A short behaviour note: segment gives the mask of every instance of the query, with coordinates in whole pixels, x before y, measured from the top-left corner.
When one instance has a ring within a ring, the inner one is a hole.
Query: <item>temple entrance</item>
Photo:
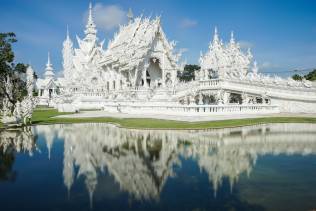
[[[49,89],[49,98],[52,98],[53,89]]]
[[[241,94],[231,93],[230,96],[229,103],[236,104],[242,104],[242,99]]]
[[[161,85],[162,77],[162,69],[160,67],[160,63],[159,59],[155,58],[151,58],[150,60],[150,64],[146,72],[146,81],[149,87],[150,86],[155,86],[157,87]]]

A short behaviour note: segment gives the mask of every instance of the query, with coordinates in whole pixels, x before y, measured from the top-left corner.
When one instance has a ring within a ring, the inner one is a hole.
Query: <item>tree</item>
[[[294,74],[292,77],[293,80],[300,81],[304,78],[303,77],[297,74]]]
[[[15,34],[11,32],[7,33],[0,33],[0,104],[4,98],[7,97],[14,107],[17,101],[21,101],[26,94],[26,88],[24,80],[27,66],[23,63],[19,63],[15,64],[14,61],[14,53],[12,49],[12,44],[17,42]],[[11,96],[7,93],[5,85],[7,79],[11,80],[13,87]]]
[[[314,69],[314,70],[305,75],[304,77],[306,80],[315,81],[316,79],[316,69]]]
[[[192,65],[188,64],[187,66],[186,64],[182,73],[180,72],[178,72],[178,77],[180,81],[190,81],[195,79],[195,71],[197,71],[201,69],[201,67],[197,65]]]

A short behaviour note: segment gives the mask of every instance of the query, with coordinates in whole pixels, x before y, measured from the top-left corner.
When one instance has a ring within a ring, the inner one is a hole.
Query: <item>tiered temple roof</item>
[[[50,89],[50,87],[56,87],[58,86],[58,82],[55,80],[55,76],[54,69],[51,63],[50,57],[50,53],[48,51],[48,58],[46,66],[44,75],[44,79],[37,79],[36,85],[38,89]]]
[[[109,42],[107,50],[105,56],[101,62],[101,64],[106,65],[111,64],[119,66],[121,70],[130,70],[135,68],[143,62],[146,57],[151,50],[154,50],[154,48],[157,43],[158,39],[161,41],[163,46],[161,46],[165,51],[169,60],[175,68],[176,67],[177,57],[176,55],[173,55],[174,44],[173,42],[169,43],[162,29],[160,21],[160,16],[153,19],[147,18],[143,18],[142,16],[136,18],[132,20],[128,24],[124,26],[120,26],[119,32],[115,34],[114,39]]]

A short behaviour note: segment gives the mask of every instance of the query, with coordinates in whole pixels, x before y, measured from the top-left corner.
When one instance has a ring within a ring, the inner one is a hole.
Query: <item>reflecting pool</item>
[[[118,128],[111,124],[87,124],[45,125],[0,131],[0,210],[142,210],[282,210],[316,210],[316,124],[271,124],[201,131],[134,130]]]

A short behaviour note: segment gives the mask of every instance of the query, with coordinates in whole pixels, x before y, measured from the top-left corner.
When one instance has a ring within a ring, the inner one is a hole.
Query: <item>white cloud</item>
[[[240,45],[241,48],[244,49],[253,48],[254,46],[254,44],[248,41],[238,41]]]
[[[190,28],[195,26],[199,23],[197,21],[190,19],[187,18],[183,19],[180,23],[180,27],[183,28]]]
[[[184,53],[189,51],[189,49],[187,48],[180,48],[179,51],[179,53],[183,54]]]
[[[266,61],[261,64],[259,64],[259,68],[262,69],[277,68],[279,68],[279,65],[271,63],[271,62]]]
[[[117,27],[121,24],[125,23],[127,19],[126,12],[118,6],[116,5],[104,5],[101,3],[97,3],[93,8],[93,14],[94,20],[97,26],[97,28],[109,31]],[[85,24],[88,16],[88,11],[86,11],[84,17]]]

